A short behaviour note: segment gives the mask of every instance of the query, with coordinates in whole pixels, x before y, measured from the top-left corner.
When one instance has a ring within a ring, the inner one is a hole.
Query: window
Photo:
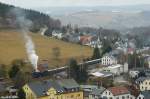
[[[127,99],[129,99],[129,95],[128,94]]]
[[[111,99],[112,99],[112,97],[108,98]]]
[[[107,92],[106,90],[106,94],[107,96]]]
[[[80,94],[78,94],[78,97],[80,97]]]
[[[122,95],[122,99],[125,99],[124,95],[123,97]]]
[[[142,88],[143,90],[143,85]]]
[[[147,82],[144,83],[147,85]]]

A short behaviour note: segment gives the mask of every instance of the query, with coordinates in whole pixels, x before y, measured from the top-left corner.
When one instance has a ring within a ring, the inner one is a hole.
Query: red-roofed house
[[[81,44],[86,45],[90,45],[90,44],[92,40],[93,36],[90,36],[86,35],[84,36],[80,36],[80,39],[79,37]]]
[[[135,97],[130,94],[130,91],[125,87],[120,86],[116,87],[111,87],[105,90],[102,95],[103,99],[105,97],[107,99],[135,99]]]

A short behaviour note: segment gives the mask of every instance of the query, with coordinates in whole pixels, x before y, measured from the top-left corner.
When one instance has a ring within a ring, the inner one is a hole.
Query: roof
[[[103,71],[99,72],[95,72],[90,74],[97,77],[107,77],[112,76],[112,73]]]
[[[138,77],[140,78],[136,79],[136,82],[142,82],[147,79],[150,79],[150,77]]]
[[[129,94],[131,92],[125,87],[120,86],[116,87],[111,87],[107,89],[115,96],[125,94]]]
[[[113,55],[110,53],[108,53],[104,55],[103,58],[106,57],[108,57],[112,59],[113,60],[117,60],[117,58]]]
[[[124,65],[118,64],[109,66],[107,67],[111,69],[122,67]]]
[[[58,93],[62,93],[68,91],[65,89],[79,88],[79,86],[76,82],[75,80],[71,79],[63,79],[61,80],[49,80],[34,82],[26,84],[30,87],[30,88],[36,95],[38,97],[45,96],[45,94],[44,93],[48,91],[50,88],[54,88]]]
[[[144,99],[150,99],[150,91],[144,91],[140,93],[144,96]]]
[[[54,81],[48,80],[44,81],[40,81],[31,83],[28,83],[28,85],[32,91],[36,94],[37,97],[45,96],[44,92],[47,92],[50,88],[54,88],[59,92],[64,91],[64,89]]]
[[[68,89],[77,88],[79,88],[80,87],[74,79],[63,79],[61,80],[57,80],[57,83],[61,86]]]
[[[91,93],[90,94],[98,96],[102,94],[105,90],[105,88],[103,87],[101,87],[97,89],[93,89]]]
[[[95,85],[80,85],[81,88],[86,89],[97,89],[99,87]]]
[[[0,92],[2,92],[6,91],[5,88],[7,87],[3,84],[0,84]]]

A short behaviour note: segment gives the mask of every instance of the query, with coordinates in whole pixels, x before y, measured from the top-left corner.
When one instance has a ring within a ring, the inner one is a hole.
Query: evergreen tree
[[[77,66],[77,61],[75,59],[71,59],[69,62],[69,77],[70,77],[76,80],[77,82],[78,80],[78,79],[80,71],[78,64]]]
[[[22,67],[23,68],[25,64],[24,63],[21,59],[17,59],[12,61],[10,71],[9,69],[8,74],[10,78],[14,78],[19,71],[20,71],[20,67]]]
[[[97,59],[101,58],[100,52],[98,47],[95,47],[93,53],[92,59]]]
[[[18,96],[19,98],[17,99],[26,99],[26,96],[24,91],[21,87],[21,90],[20,88],[18,92]]]
[[[20,69],[19,68],[17,65],[13,65],[9,71],[8,73],[10,78],[14,78]]]
[[[85,67],[80,68],[78,64],[77,66],[77,63],[75,59],[71,59],[70,61],[69,68],[69,74],[68,74],[70,78],[71,78],[75,79],[78,83],[82,83],[86,82],[88,78],[88,74]]]
[[[5,77],[3,78],[7,77],[7,74],[6,65],[2,64],[1,66],[0,64],[0,77]]]

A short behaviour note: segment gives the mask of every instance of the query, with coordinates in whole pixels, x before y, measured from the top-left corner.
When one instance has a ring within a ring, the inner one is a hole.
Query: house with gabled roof
[[[102,57],[101,61],[102,59],[102,65],[108,66],[111,65],[117,64],[117,58],[110,54],[106,54]]]
[[[150,77],[139,77],[138,80],[137,78],[135,82],[137,86],[140,90],[141,91],[143,91],[150,90]]]
[[[101,94],[102,96],[102,94],[105,90],[105,88],[103,87],[98,87],[100,88],[93,89],[89,94],[89,99],[102,99]]]
[[[150,91],[142,91],[136,99],[150,99]]]
[[[40,81],[29,83],[27,83],[27,84],[23,86],[23,89],[26,95],[26,99],[83,99],[83,92],[80,88],[80,87],[76,82],[75,80],[71,79],[63,79],[61,80],[50,80]]]
[[[102,94],[102,98],[111,99],[134,99],[134,96],[131,95],[129,90],[125,87],[121,86],[116,86],[118,87],[111,87],[106,89]]]

